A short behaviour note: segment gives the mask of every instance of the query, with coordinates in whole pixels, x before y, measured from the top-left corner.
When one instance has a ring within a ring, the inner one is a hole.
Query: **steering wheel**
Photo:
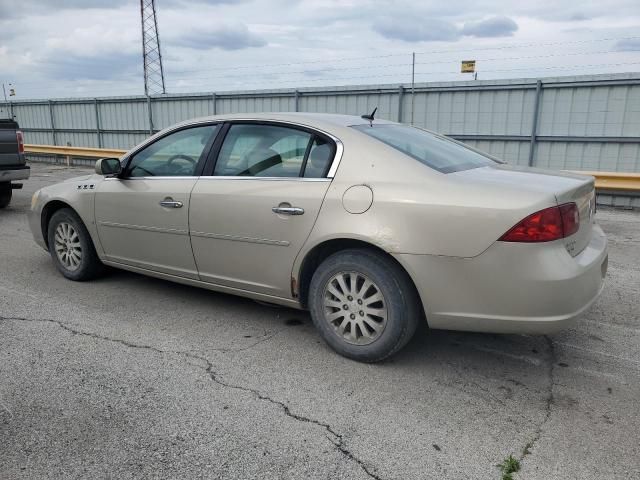
[[[167,162],[167,166],[170,166],[174,160],[185,160],[189,162],[193,165],[194,165],[194,167],[197,162],[198,161],[189,156],[182,154],[178,154],[169,158]]]

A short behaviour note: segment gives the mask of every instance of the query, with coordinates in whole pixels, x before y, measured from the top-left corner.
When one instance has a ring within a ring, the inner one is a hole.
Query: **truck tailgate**
[[[26,162],[24,157],[25,156],[19,153],[18,140],[17,141],[16,131],[18,128],[18,124],[12,120],[4,119],[0,119],[0,169],[6,169],[10,167],[23,167]]]

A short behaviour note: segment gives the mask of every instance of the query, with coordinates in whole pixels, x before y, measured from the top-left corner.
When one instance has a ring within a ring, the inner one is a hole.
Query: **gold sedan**
[[[549,333],[569,325],[599,296],[607,267],[607,239],[594,220],[595,198],[593,177],[509,166],[487,155],[442,136],[414,127],[363,117],[323,114],[283,113],[211,117],[184,122],[156,134],[118,159],[100,159],[95,173],[41,189],[33,196],[30,223],[36,242],[49,251],[56,266],[65,277],[82,282],[100,274],[107,265],[186,284],[244,296],[263,301],[309,310],[318,330],[329,345],[342,355],[365,362],[379,361],[398,351],[410,340],[420,320],[425,318],[430,328],[511,333]]]

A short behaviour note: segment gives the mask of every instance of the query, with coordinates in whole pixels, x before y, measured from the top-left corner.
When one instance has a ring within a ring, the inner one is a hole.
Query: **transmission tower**
[[[166,94],[158,28],[155,1],[156,0],[140,0],[143,54],[144,74],[144,87],[146,96],[154,94]]]

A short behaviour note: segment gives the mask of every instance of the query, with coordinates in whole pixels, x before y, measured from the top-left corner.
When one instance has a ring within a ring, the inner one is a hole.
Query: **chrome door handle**
[[[304,209],[300,207],[285,206],[281,207],[277,207],[273,207],[271,211],[277,214],[288,215],[303,215],[304,213]]]
[[[159,202],[160,206],[168,208],[181,208],[183,205],[183,203],[179,201],[174,201],[173,199],[169,198],[165,198],[165,199]]]

